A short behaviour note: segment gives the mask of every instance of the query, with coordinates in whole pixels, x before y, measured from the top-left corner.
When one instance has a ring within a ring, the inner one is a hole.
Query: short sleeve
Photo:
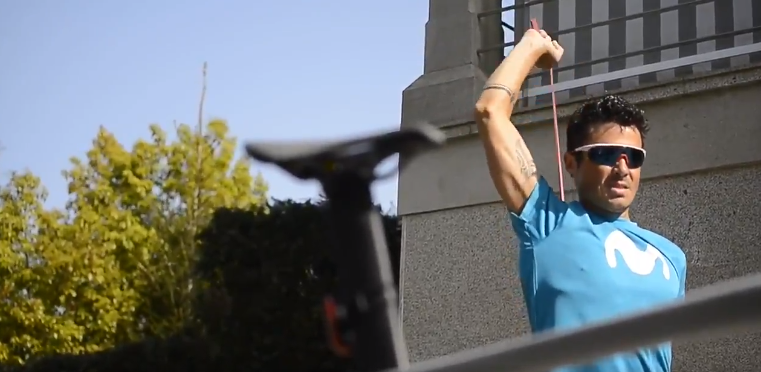
[[[685,297],[686,289],[686,284],[687,270],[686,259],[682,264],[680,268],[679,277],[680,283],[679,292],[678,296],[680,299]]]
[[[540,178],[526,202],[520,215],[511,212],[509,215],[513,229],[517,235],[524,247],[530,247],[547,237],[557,226],[560,220],[568,209],[568,205],[559,199],[547,182],[542,176]]]

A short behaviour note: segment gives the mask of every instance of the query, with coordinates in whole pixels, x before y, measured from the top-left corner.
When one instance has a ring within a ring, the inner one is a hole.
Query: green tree
[[[90,352],[114,345],[118,340],[117,326],[133,316],[131,310],[137,304],[135,294],[121,288],[119,272],[111,270],[112,263],[108,253],[108,246],[83,239],[83,231],[79,226],[69,223],[65,214],[55,210],[47,211],[43,206],[46,194],[38,178],[28,173],[12,174],[10,181],[0,191],[0,220],[2,224],[0,242],[0,288],[2,299],[0,303],[0,362],[13,364],[22,363],[33,356],[61,353],[77,353]]]
[[[192,302],[195,291],[203,284],[194,282],[192,271],[200,251],[196,236],[209,222],[214,211],[219,208],[252,208],[266,204],[267,185],[260,175],[252,176],[248,161],[244,158],[234,159],[238,140],[230,135],[227,123],[219,119],[203,124],[203,113],[206,90],[206,63],[203,67],[203,83],[196,126],[175,124],[172,141],[159,125],[150,125],[150,140],[139,140],[127,151],[105,127],[100,129],[85,160],[72,159],[73,168],[64,174],[69,181],[69,192],[72,197],[68,207],[70,212],[84,220],[81,224],[104,232],[91,238],[106,240],[114,246],[114,256],[127,281],[126,285],[139,293],[140,302],[135,311],[135,323],[129,338],[148,336],[167,336],[181,329],[192,320]],[[88,220],[85,216],[98,216]]]
[[[226,121],[215,120],[202,124],[205,83],[196,125],[175,125],[171,138],[157,125],[150,126],[150,139],[137,141],[131,148],[125,148],[106,128],[100,128],[91,147],[84,158],[71,158],[72,167],[63,173],[68,183],[69,198],[64,211],[46,210],[43,206],[46,194],[37,178],[27,173],[12,175],[10,182],[0,190],[0,299],[0,362],[23,363],[27,358],[57,353],[87,353],[151,336],[155,339],[176,334],[194,321],[192,307],[195,294],[205,284],[194,279],[193,268],[201,252],[197,236],[208,224],[215,210],[222,208],[263,208],[266,204],[267,185],[260,175],[253,176],[246,159],[235,159],[236,139],[230,135]]]
[[[260,176],[252,177],[247,160],[235,158],[236,140],[229,135],[226,122],[214,119],[204,127],[176,126],[174,141],[169,141],[165,132],[157,124],[150,127],[151,139],[137,141],[130,151],[125,149],[110,132],[101,127],[85,159],[72,158],[72,168],[65,172],[70,197],[64,212],[43,208],[46,193],[37,178],[30,174],[13,174],[9,183],[0,190],[0,283],[3,299],[0,303],[0,362],[22,363],[29,357],[60,353],[91,352],[147,336],[168,336],[180,330],[192,320],[192,302],[198,285],[191,272],[200,253],[196,236],[209,222],[217,208],[252,208],[265,205],[267,185]]]
[[[192,297],[198,284],[193,281],[192,269],[200,252],[196,236],[208,223],[217,208],[249,208],[265,204],[267,187],[261,176],[252,177],[247,160],[235,160],[236,139],[229,136],[226,121],[214,120],[204,127],[199,126],[194,131],[188,124],[175,127],[176,140],[169,142],[166,134],[157,124],[150,127],[151,141],[140,140],[128,152],[111,133],[101,128],[85,160],[72,159],[73,168],[65,174],[69,182],[69,192],[72,197],[68,208],[76,217],[79,224],[102,232],[91,237],[113,244],[117,267],[124,271],[129,286],[139,293],[141,301],[136,310],[136,327],[131,338],[149,335],[167,336],[179,330],[192,319],[191,312]]]
[[[220,208],[199,236],[202,254],[194,274],[208,285],[198,295],[194,309],[198,322],[169,337],[155,338],[150,337],[101,352],[84,355],[47,357],[12,370],[16,372],[57,372],[206,371],[294,370],[325,371],[346,370],[345,362],[333,356],[326,347],[321,308],[322,296],[336,285],[335,271],[328,252],[333,243],[328,230],[329,224],[320,204],[285,201],[249,209]],[[384,228],[394,266],[398,269],[401,236],[397,216],[383,215]]]

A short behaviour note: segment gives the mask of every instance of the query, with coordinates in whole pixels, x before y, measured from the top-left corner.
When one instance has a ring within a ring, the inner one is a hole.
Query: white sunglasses
[[[618,144],[599,143],[582,146],[577,148],[572,152],[583,152],[587,153],[587,157],[593,162],[600,165],[611,166],[615,166],[621,156],[626,156],[628,167],[635,169],[642,166],[646,157],[646,151],[639,147],[628,145]]]

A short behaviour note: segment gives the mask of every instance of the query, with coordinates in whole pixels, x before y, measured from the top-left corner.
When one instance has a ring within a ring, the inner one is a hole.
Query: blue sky
[[[201,84],[201,64],[209,63],[206,116],[228,119],[232,133],[241,140],[256,139],[332,138],[399,127],[401,91],[422,73],[424,34],[428,0],[389,0],[377,3],[343,0],[319,1],[263,1],[135,0],[127,2],[80,0],[18,0],[0,2],[0,142],[4,148],[0,156],[0,172],[28,169],[40,176],[50,192],[48,206],[62,206],[66,199],[66,185],[59,172],[68,167],[69,156],[83,156],[101,124],[114,133],[128,148],[138,138],[147,137],[149,123],[157,123],[169,129],[173,121],[195,123]],[[298,183],[276,169],[255,164],[269,183],[272,197],[303,199],[317,195],[317,185]],[[387,207],[396,199],[396,179],[384,181],[375,190],[377,200]]]

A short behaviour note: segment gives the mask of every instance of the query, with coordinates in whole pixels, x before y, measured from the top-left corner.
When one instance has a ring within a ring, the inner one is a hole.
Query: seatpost
[[[349,348],[348,352],[359,371],[371,372],[397,368],[407,369],[409,362],[399,322],[397,294],[380,214],[372,202],[371,185],[373,179],[358,172],[348,171],[333,174],[321,180],[328,202],[328,210],[333,224],[332,229],[336,245],[333,254],[339,277],[335,303],[340,340]]]
[[[380,162],[394,154],[410,157],[444,144],[447,138],[442,131],[428,124],[420,124],[395,131],[338,142],[307,143],[303,142],[285,143],[270,142],[248,143],[245,148],[248,154],[259,161],[276,164],[301,180],[319,180],[325,193],[335,242],[333,257],[338,275],[338,287],[334,296],[327,296],[324,300],[328,340],[333,351],[340,356],[350,358],[360,372],[372,372],[395,369],[406,370],[409,366],[406,347],[399,322],[397,293],[380,215],[371,199],[371,185],[378,177],[374,170]]]

